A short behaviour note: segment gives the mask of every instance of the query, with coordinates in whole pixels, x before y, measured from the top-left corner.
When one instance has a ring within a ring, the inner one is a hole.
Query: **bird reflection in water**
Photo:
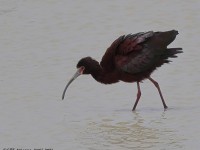
[[[163,147],[172,148],[180,148],[181,146],[180,142],[184,142],[184,138],[183,140],[176,131],[177,130],[165,126],[165,119],[166,121],[165,110],[158,118],[150,119],[144,118],[142,114],[135,112],[132,118],[124,118],[124,120],[119,122],[112,119],[113,117],[112,115],[109,117],[102,120],[98,122],[93,122],[89,123],[87,127],[84,131],[80,133],[79,137],[83,144],[89,148],[87,149],[94,149],[92,148],[98,149],[98,148],[111,150],[116,148],[117,149],[134,149],[141,150],[145,149],[158,147],[158,149],[162,149]],[[150,111],[145,111],[146,114]]]

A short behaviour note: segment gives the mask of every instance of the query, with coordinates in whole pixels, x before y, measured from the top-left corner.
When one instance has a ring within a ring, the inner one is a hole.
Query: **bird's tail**
[[[151,48],[158,50],[158,49],[161,50],[167,49],[166,48],[169,44],[173,42],[178,34],[178,31],[174,30],[169,30],[171,31],[159,32],[154,32],[154,36],[147,41],[147,45],[150,47],[153,47]]]
[[[158,36],[160,39],[161,40],[160,43],[165,44],[163,45],[167,46],[172,42],[173,42],[177,35],[179,34],[177,30],[169,30],[171,31],[161,32],[157,32],[159,33]]]
[[[163,56],[162,56],[164,60],[165,58],[166,62],[167,63],[171,61],[166,59],[170,58],[175,58],[178,56],[175,54],[182,53],[183,53],[182,48],[167,48]]]

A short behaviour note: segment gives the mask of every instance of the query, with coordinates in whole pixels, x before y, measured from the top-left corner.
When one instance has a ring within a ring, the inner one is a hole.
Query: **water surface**
[[[15,0],[9,1],[3,0],[0,3],[0,76],[0,148],[7,148],[11,147],[20,148],[52,148],[56,150],[64,150],[68,149],[85,150],[142,149],[152,150],[159,149],[198,149],[200,133],[200,120],[198,116],[200,112],[199,90],[200,86],[199,73],[199,60],[200,56],[199,47],[200,22],[199,1],[195,0],[188,1],[184,0],[168,1],[155,0],[151,1],[138,1],[134,0],[120,1],[92,1],[88,0],[66,1],[47,0],[39,1],[29,0],[31,1]],[[173,29],[178,29],[180,34],[170,47],[183,47],[184,52],[169,65],[163,66],[151,76],[159,82],[169,109],[164,111],[159,95],[155,87],[147,79],[141,84],[142,96],[135,113],[131,112],[137,93],[136,84],[121,83],[110,85],[103,85],[96,82],[89,76],[81,76],[69,87],[64,101],[61,101],[62,92],[67,82],[76,70],[75,66],[79,59],[86,56],[91,56],[100,61],[106,49],[115,39],[124,34],[153,30],[163,31]]]

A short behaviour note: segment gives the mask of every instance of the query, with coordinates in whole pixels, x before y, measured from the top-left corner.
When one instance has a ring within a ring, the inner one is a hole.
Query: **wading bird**
[[[150,77],[150,76],[154,70],[161,66],[165,63],[169,63],[171,61],[167,58],[175,58],[177,53],[182,53],[182,48],[166,48],[170,43],[174,41],[179,31],[174,30],[163,32],[155,32],[151,31],[147,32],[141,32],[134,34],[123,35],[116,39],[107,50],[102,58],[100,63],[90,57],[86,57],[81,59],[77,65],[77,71],[68,83],[65,88],[62,97],[64,100],[65,93],[68,87],[74,79],[75,80],[79,75],[86,74],[90,74],[97,81],[101,83],[108,84],[116,83],[120,81],[129,82],[136,82],[138,91],[136,100],[132,110],[133,111],[135,110],[141,95],[140,82],[145,79],[149,79],[153,83],[157,89],[161,98],[164,108],[167,109],[167,106],[162,95],[159,85],[155,80]]]

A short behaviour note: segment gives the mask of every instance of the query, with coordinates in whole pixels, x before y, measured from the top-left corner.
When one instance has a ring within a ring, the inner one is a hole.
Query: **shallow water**
[[[83,150],[144,149],[152,150],[157,149],[198,149],[200,145],[198,140],[200,136],[199,117],[200,110],[199,91],[200,86],[199,71],[199,57],[200,11],[199,13],[200,2],[196,0],[186,1],[187,0],[165,1],[156,0],[150,1],[118,1],[92,1],[88,0],[82,1],[57,1],[53,0],[33,1],[14,0],[10,1],[2,0],[0,4],[0,69],[0,142],[0,148],[51,148],[55,150],[73,149]],[[169,109],[165,112],[156,88],[146,79],[141,85],[142,96],[135,113],[131,111],[137,93],[136,84],[125,83],[121,82],[113,85],[103,85],[96,82],[89,76],[81,76],[69,87],[64,101],[61,101],[61,95],[66,84],[76,70],[75,66],[79,59],[86,56],[91,56],[100,61],[106,49],[117,37],[123,34],[134,33],[141,31],[157,30],[162,31],[176,29],[181,33],[170,47],[183,47],[184,52],[169,65],[165,65],[158,69],[152,76],[160,85],[165,99]]]

